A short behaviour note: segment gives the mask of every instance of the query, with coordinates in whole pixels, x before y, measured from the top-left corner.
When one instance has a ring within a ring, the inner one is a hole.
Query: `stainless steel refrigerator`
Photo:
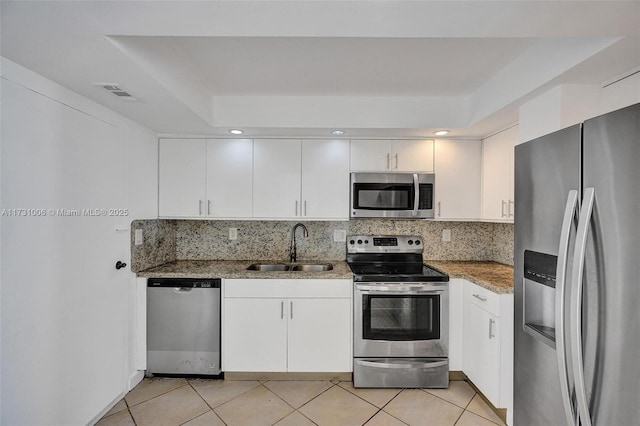
[[[583,425],[624,426],[640,424],[640,103],[517,146],[515,150],[515,277],[514,422],[516,426],[539,425]]]

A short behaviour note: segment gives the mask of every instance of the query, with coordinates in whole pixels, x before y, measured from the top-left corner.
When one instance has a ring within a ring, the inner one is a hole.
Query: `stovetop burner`
[[[422,242],[420,236],[350,236],[347,245],[347,262],[354,274],[354,281],[359,282],[449,282],[448,275],[422,262]]]

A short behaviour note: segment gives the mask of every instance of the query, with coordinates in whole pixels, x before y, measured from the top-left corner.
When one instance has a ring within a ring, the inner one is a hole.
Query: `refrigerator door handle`
[[[591,426],[592,424],[586,393],[582,349],[582,312],[583,276],[587,240],[595,199],[595,189],[591,187],[585,189],[576,237],[576,242],[573,263],[570,310],[570,343],[575,384],[575,393],[578,407],[578,411],[582,426]]]
[[[569,383],[565,342],[567,331],[565,324],[566,286],[566,275],[570,236],[572,224],[577,212],[577,202],[578,194],[577,190],[570,190],[567,195],[567,199],[560,236],[556,272],[555,325],[556,334],[555,345],[559,373],[561,394],[566,418],[569,425],[574,424],[575,413],[571,398],[571,392],[569,388]]]

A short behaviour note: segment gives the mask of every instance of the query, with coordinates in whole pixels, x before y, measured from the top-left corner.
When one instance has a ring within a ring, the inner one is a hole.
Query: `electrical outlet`
[[[141,229],[135,229],[134,236],[134,245],[138,246],[142,245],[144,241],[143,236],[143,230]]]
[[[334,242],[346,242],[346,230],[334,230]]]
[[[229,228],[229,240],[237,240],[238,236],[238,229],[236,228]]]
[[[442,241],[445,242],[450,242],[451,240],[451,230],[449,229],[443,229],[442,234]]]

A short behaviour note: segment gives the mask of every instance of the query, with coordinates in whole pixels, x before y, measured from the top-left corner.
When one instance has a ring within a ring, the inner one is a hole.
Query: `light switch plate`
[[[346,230],[334,230],[334,242],[346,242]]]
[[[138,246],[142,245],[144,241],[143,236],[143,230],[141,229],[135,229],[134,236],[134,245]]]
[[[442,234],[442,241],[445,242],[450,242],[451,240],[451,230],[449,229],[443,229]]]
[[[237,240],[238,236],[238,232],[237,234],[238,229],[236,228],[229,228],[229,240]]]

